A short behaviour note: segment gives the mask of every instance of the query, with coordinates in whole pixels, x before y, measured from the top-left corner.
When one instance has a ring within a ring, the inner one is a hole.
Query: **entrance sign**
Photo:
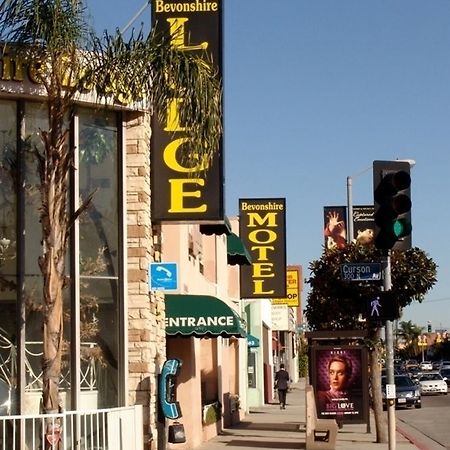
[[[341,264],[340,268],[341,270],[341,276],[343,280],[350,281],[380,281],[382,272],[380,263],[350,263],[346,264]]]

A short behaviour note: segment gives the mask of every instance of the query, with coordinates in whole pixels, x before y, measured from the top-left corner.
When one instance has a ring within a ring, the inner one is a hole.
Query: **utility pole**
[[[396,396],[395,387],[394,366],[393,325],[393,321],[387,320],[385,324],[386,354],[386,360],[387,382],[386,390],[387,402],[388,424],[388,434],[389,450],[396,450],[396,435],[395,400]],[[387,249],[383,270],[383,287],[384,291],[390,291],[392,287],[391,276],[391,251]],[[391,391],[391,395],[387,395],[389,391]]]

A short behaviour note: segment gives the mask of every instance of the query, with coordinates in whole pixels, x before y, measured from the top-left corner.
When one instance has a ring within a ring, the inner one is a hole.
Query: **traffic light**
[[[412,230],[411,217],[411,205],[412,207],[410,187],[411,183],[410,170],[410,163],[405,161],[373,161],[373,168],[374,198],[374,214],[375,226],[374,241],[376,248],[385,250],[394,249],[400,249],[405,250],[411,248],[411,234]]]
[[[430,333],[432,332],[432,325],[431,323],[427,323],[427,332]]]

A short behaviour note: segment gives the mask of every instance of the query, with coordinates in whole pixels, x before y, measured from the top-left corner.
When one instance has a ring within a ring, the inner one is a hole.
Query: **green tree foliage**
[[[416,356],[420,351],[418,345],[418,337],[423,333],[423,328],[413,323],[410,319],[409,321],[400,321],[399,326],[397,333],[398,338],[402,341],[403,347],[401,354],[408,358],[412,358]]]
[[[313,330],[359,329],[366,328],[366,324],[358,320],[361,314],[364,318],[366,314],[367,302],[381,292],[381,282],[355,281],[343,281],[340,272],[341,264],[349,263],[378,262],[382,261],[382,253],[374,247],[355,244],[351,244],[343,249],[326,250],[319,259],[312,262],[309,267],[311,275],[307,281],[311,288],[308,297],[308,302],[305,312],[309,326]],[[391,258],[391,276],[392,282],[391,297],[395,299],[401,309],[407,306],[413,301],[421,302],[436,281],[437,266],[432,259],[428,257],[424,251],[418,248],[413,248],[406,251],[393,251]]]

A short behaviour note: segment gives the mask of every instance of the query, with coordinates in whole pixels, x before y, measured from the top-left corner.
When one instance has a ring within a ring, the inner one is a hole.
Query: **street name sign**
[[[348,263],[346,264],[341,264],[340,268],[341,272],[341,276],[343,280],[352,281],[377,281],[381,280],[381,263]]]

